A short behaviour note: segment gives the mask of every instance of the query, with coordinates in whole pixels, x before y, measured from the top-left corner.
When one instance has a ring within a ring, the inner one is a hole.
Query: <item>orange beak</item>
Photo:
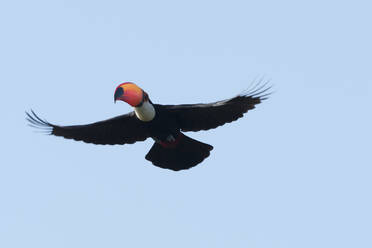
[[[144,96],[144,91],[135,84],[130,82],[126,82],[121,84],[116,88],[114,96],[114,100],[116,103],[116,100],[120,100],[124,101],[133,107],[135,107],[141,104],[143,100]]]

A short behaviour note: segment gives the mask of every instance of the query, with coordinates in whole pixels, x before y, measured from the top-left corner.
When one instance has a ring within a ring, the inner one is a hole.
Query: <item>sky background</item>
[[[93,247],[252,247],[256,248],[341,247],[372,247],[371,151],[372,103],[372,21],[370,1],[70,1],[1,1],[0,6],[1,129],[0,184],[0,248]],[[37,133],[26,125],[24,110],[34,109],[39,115],[56,124],[83,124],[104,119],[131,111],[130,106],[124,103],[113,104],[114,90],[119,83],[132,80],[147,91],[154,102],[167,104],[209,102],[232,97],[247,88],[256,78],[262,76],[271,80],[276,94],[238,121],[208,132],[187,133],[192,137],[215,146],[211,156],[198,166],[187,171],[175,172],[157,168],[143,158],[154,141],[121,146],[96,146]]]

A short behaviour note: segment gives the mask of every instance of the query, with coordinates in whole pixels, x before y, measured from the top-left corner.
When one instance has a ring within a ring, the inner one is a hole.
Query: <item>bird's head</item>
[[[120,100],[125,102],[132,106],[133,107],[137,107],[142,105],[144,101],[149,101],[147,93],[135,84],[130,82],[126,82],[121,84],[116,88],[114,96],[114,101]]]

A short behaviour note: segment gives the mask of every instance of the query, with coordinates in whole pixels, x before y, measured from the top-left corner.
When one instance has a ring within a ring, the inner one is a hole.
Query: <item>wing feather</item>
[[[106,145],[123,144],[131,144],[140,141],[146,140],[149,136],[148,128],[145,124],[136,118],[134,112],[119,116],[106,120],[84,125],[61,126],[50,123],[42,119],[31,110],[31,113],[26,112],[26,118],[28,121],[30,126],[40,129],[45,132],[52,135],[64,137],[64,138],[89,143]]]
[[[248,111],[255,108],[256,105],[262,102],[260,101],[266,100],[271,93],[268,91],[272,88],[266,83],[262,85],[258,84],[248,91],[233,98],[212,103],[206,104],[193,104],[171,105],[163,105],[163,107],[169,111],[170,115],[176,118],[179,128],[183,131],[196,131],[212,129],[234,121],[242,117]]]

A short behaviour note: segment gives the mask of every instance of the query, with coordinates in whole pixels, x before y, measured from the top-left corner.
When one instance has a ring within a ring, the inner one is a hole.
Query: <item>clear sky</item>
[[[371,2],[367,1],[74,1],[22,1],[3,1],[0,5],[1,126],[0,189],[0,247],[8,248],[111,247],[252,247],[256,248],[341,247],[372,247],[371,153],[372,141],[372,63]],[[37,133],[26,125],[24,111],[31,108],[48,121],[59,124],[83,124],[104,119],[131,111],[130,106],[124,103],[112,104],[115,86],[124,81],[133,81],[147,91],[154,102],[167,104],[209,102],[231,97],[241,92],[259,76],[264,76],[274,84],[276,93],[239,121],[208,132],[187,133],[192,137],[215,146],[211,156],[200,165],[190,170],[175,172],[154,167],[143,158],[152,145],[152,140],[126,146],[96,146]]]

